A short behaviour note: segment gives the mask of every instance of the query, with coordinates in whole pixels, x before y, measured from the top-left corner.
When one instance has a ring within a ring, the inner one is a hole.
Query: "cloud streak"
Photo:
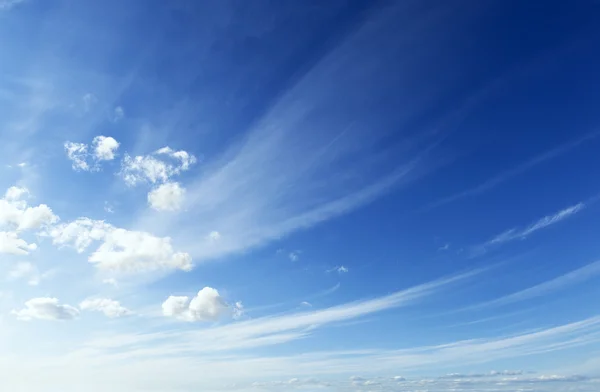
[[[499,174],[487,180],[476,186],[446,197],[427,205],[423,210],[427,211],[461,199],[467,197],[474,196],[486,192],[518,175],[523,173],[532,168],[567,153],[586,142],[591,140],[600,135],[600,132],[595,131],[545,152],[532,158],[525,162]]]

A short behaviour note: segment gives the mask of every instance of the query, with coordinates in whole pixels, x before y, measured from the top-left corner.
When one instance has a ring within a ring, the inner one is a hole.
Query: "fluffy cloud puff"
[[[86,143],[76,143],[68,141],[64,143],[64,146],[67,157],[72,163],[72,168],[77,171],[94,171],[99,170],[98,162],[113,160],[120,145],[118,141],[112,137],[104,136],[100,135],[95,137],[92,141],[91,153],[90,148]]]
[[[117,301],[111,299],[103,298],[97,298],[95,299],[87,299],[82,302],[79,306],[81,310],[93,311],[102,312],[106,316],[110,318],[116,318],[131,315],[132,313],[130,310],[124,307]]]
[[[154,209],[160,211],[175,211],[180,209],[185,195],[185,189],[175,182],[176,183],[168,183],[162,184],[150,192],[148,194],[148,204]]]
[[[241,317],[244,308],[240,302],[230,306],[220,295],[216,289],[209,287],[205,287],[198,292],[196,296],[191,299],[186,296],[170,296],[162,305],[163,314],[168,317],[173,317],[182,320],[191,322],[198,321],[216,321],[226,315],[230,315],[235,318]]]
[[[6,191],[4,198],[0,199],[0,229],[8,229],[0,232],[0,253],[6,253],[18,255],[27,255],[31,250],[35,250],[38,246],[34,243],[30,244],[19,236],[20,232],[27,230],[36,230],[50,225],[57,222],[59,219],[46,204],[42,204],[33,207],[29,207],[27,201],[22,200],[23,196],[30,194],[27,189],[13,186]]]
[[[192,164],[196,163],[196,158],[192,155],[185,151],[175,151],[168,147],[164,147],[149,155],[131,157],[131,156],[125,153],[120,174],[127,185],[132,186],[142,183],[166,183],[171,177],[188,170]]]
[[[43,298],[35,298],[31,299],[25,303],[25,308],[19,310],[15,310],[12,312],[19,320],[28,321],[35,319],[48,320],[70,320],[75,318],[79,315],[79,311],[76,308],[69,305],[60,305],[57,298]]]
[[[54,227],[46,234],[53,238],[53,243],[60,246],[71,246],[81,253],[94,241],[101,241],[100,246],[89,256],[88,261],[95,264],[101,269],[122,272],[143,272],[164,269],[180,269],[186,271],[192,270],[192,263],[191,256],[187,253],[174,251],[169,237],[157,237],[145,232],[127,230],[115,227],[102,221],[92,220],[88,218],[80,218],[72,222]]]

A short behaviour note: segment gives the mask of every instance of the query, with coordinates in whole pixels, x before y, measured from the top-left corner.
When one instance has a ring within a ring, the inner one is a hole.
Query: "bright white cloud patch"
[[[216,289],[208,287],[204,287],[196,296],[191,299],[186,296],[171,296],[162,304],[163,314],[166,316],[175,318],[186,321],[216,321],[228,314],[235,318],[241,317],[243,313],[243,307],[240,301],[231,306],[222,298]]]
[[[99,161],[103,161],[112,160],[115,158],[115,154],[120,144],[115,139],[111,137],[101,136],[96,136],[93,140],[92,144],[94,149],[94,157]]]
[[[37,248],[36,244],[30,244],[20,237],[20,233],[27,230],[36,230],[50,225],[56,223],[59,219],[46,204],[41,204],[30,208],[25,200],[21,200],[23,196],[28,194],[27,189],[13,186],[7,190],[3,199],[0,199],[0,229],[4,229],[0,234],[0,253],[6,253],[18,255],[25,255]]]
[[[87,163],[88,151],[88,146],[83,143],[65,142],[64,146],[68,159],[72,161],[72,168],[77,171],[89,171],[91,166]]]
[[[81,218],[74,221],[53,227],[46,235],[53,237],[53,243],[60,246],[72,246],[80,253],[86,250],[94,241],[101,241],[100,246],[89,256],[88,261],[94,264],[101,269],[127,273],[140,272],[145,272],[163,269],[177,269],[188,271],[192,269],[192,262],[189,254],[182,252],[175,252],[173,248],[169,237],[157,237],[145,232],[127,230],[115,227],[102,221],[94,220],[87,218]]]
[[[111,299],[103,298],[97,298],[93,299],[87,299],[81,302],[80,307],[81,310],[102,312],[106,316],[110,318],[116,318],[131,315],[132,313],[130,310],[124,307],[117,301]]]
[[[12,232],[0,231],[0,253],[4,253],[16,255],[27,255],[31,250],[35,250],[37,247],[35,243],[29,244],[24,240],[18,237],[17,232]]]
[[[5,200],[10,201],[17,201],[21,199],[21,198],[29,193],[28,189],[23,187],[12,186],[6,191],[5,196]]]
[[[196,158],[192,155],[185,151],[175,151],[168,147],[164,147],[149,155],[131,157],[131,156],[125,153],[120,174],[127,185],[132,186],[142,183],[149,183],[153,184],[166,182],[172,177],[188,170],[192,164],[196,163]]]
[[[154,209],[160,211],[175,211],[180,209],[185,195],[185,189],[180,186],[179,183],[173,182],[175,183],[168,183],[162,184],[148,193],[148,204]]]
[[[95,171],[99,170],[99,162],[112,160],[116,157],[116,152],[120,145],[118,141],[112,137],[100,135],[93,138],[91,147],[84,143],[77,143],[68,141],[64,143],[64,146],[68,159],[72,161],[72,168],[77,171]]]
[[[55,298],[34,298],[27,301],[24,308],[20,310],[15,310],[12,312],[19,320],[28,321],[35,319],[48,320],[70,320],[75,318],[79,315],[79,311],[73,306],[59,304],[59,300]]]

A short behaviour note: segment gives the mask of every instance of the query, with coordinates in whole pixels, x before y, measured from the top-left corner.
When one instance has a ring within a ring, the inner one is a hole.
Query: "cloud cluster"
[[[175,182],[169,182],[160,185],[148,193],[148,204],[154,209],[158,211],[175,211],[180,209],[182,205],[185,193],[185,189],[181,187],[179,183]]]
[[[53,226],[45,235],[51,237],[54,244],[60,246],[71,246],[80,253],[84,252],[93,242],[101,242],[98,248],[88,256],[88,261],[96,265],[100,269],[117,272],[145,272],[158,270],[177,269],[188,271],[192,269],[192,262],[189,254],[182,252],[176,252],[173,248],[169,237],[156,237],[149,233],[140,231],[133,231],[119,228],[100,220],[93,220],[89,218],[80,218],[70,222]]]
[[[93,138],[91,147],[84,143],[77,143],[68,141],[64,143],[64,148],[68,159],[72,161],[72,168],[77,171],[95,171],[99,170],[99,162],[114,160],[116,156],[116,153],[120,145],[114,138],[100,135]]]
[[[27,301],[24,308],[20,310],[16,310],[12,312],[19,320],[28,321],[35,319],[46,320],[70,320],[76,318],[79,314],[78,309],[69,305],[62,305],[57,298],[51,298],[43,297],[41,298],[34,298]]]
[[[127,185],[132,186],[142,183],[158,184],[168,182],[170,178],[190,169],[191,166],[197,161],[196,157],[183,150],[176,151],[167,146],[160,149],[149,155],[135,156],[133,157],[126,153],[123,159],[120,174]]]
[[[122,306],[119,301],[114,300],[105,298],[91,298],[85,300],[81,302],[79,306],[81,310],[90,311],[95,311],[103,313],[106,316],[110,318],[117,318],[134,314],[130,310]]]
[[[27,201],[22,198],[30,193],[26,188],[12,186],[6,192],[4,198],[0,199],[0,229],[4,229],[0,233],[0,253],[6,253],[18,255],[27,255],[31,251],[37,248],[36,243],[30,243],[19,237],[22,232],[30,230],[37,230],[55,223],[60,219],[58,218],[47,205],[43,204],[37,206],[29,207]]]
[[[191,322],[196,321],[217,321],[228,314],[235,318],[240,318],[243,313],[243,306],[240,302],[230,305],[225,301],[216,289],[209,287],[205,287],[198,292],[196,296],[190,299],[188,296],[170,296],[163,302],[162,306],[163,314],[168,317],[173,317],[182,320]]]

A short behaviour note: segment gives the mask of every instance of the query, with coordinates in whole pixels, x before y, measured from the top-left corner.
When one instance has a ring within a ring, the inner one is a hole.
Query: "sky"
[[[527,2],[508,0],[305,1],[229,0],[0,0],[0,389],[14,391],[169,391],[515,392],[594,392],[600,390],[600,109],[600,2],[593,0]]]

